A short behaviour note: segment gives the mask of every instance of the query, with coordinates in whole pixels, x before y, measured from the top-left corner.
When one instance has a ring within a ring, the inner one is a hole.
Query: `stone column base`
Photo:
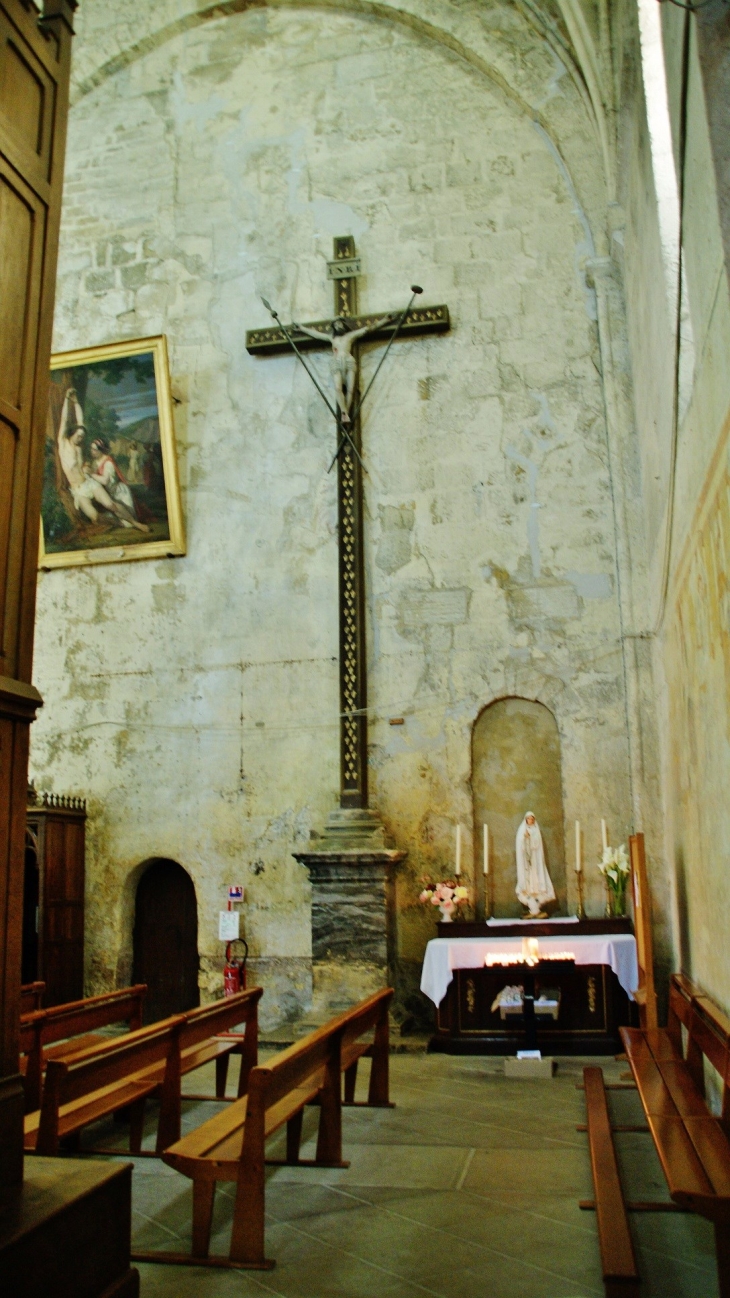
[[[342,810],[332,813],[324,834],[309,851],[294,853],[296,859],[308,868],[312,887],[312,939],[313,1009],[306,1021],[320,1024],[394,981],[396,953],[393,874],[395,868],[408,853],[387,847],[383,827],[375,813],[365,810]]]

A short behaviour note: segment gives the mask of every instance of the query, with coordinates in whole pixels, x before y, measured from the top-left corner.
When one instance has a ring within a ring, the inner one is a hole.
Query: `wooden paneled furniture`
[[[21,1062],[25,1075],[26,1114],[40,1108],[43,1075],[48,1061],[76,1053],[107,1041],[106,1037],[98,1035],[97,1029],[125,1022],[131,1032],[141,1027],[146,986],[142,984],[44,1010],[38,1010],[21,1017]]]
[[[264,1254],[265,1200],[265,1164],[265,1152],[266,1139],[287,1124],[285,1165],[347,1167],[342,1158],[341,1101],[341,1072],[352,1095],[358,1060],[368,1053],[372,1059],[368,1104],[390,1108],[388,1081],[388,1012],[394,990],[384,989],[250,1072],[248,1094],[164,1151],[164,1161],[193,1180],[192,1254],[152,1252],[136,1254],[134,1259],[155,1262],[268,1269],[274,1265]],[[215,1188],[218,1180],[237,1183],[229,1258],[208,1256]],[[303,1111],[307,1104],[319,1104],[319,1129],[315,1160],[301,1160],[299,1156]],[[361,1040],[372,1033],[372,1041]]]
[[[629,999],[611,969],[604,965],[562,965],[559,971],[548,963],[537,971],[536,991],[558,991],[559,1007],[557,1018],[540,1017],[538,1025],[539,1046],[545,1054],[614,1054],[620,1048],[619,1027],[633,1021]],[[468,969],[455,969],[446,994],[436,1012],[436,1030],[428,1049],[455,1054],[513,1054],[523,1046],[524,1030],[520,1016],[504,1018],[492,1005],[505,983],[522,981],[498,965]],[[574,936],[634,932],[630,919],[592,919],[562,925],[533,922],[528,925],[491,927],[481,922],[460,922],[436,925],[439,938],[476,937],[565,937],[567,941]]]
[[[87,806],[82,798],[43,794],[34,799],[31,791],[27,813],[28,844],[26,850],[26,870],[32,869],[32,852],[36,855],[38,869],[37,966],[32,972],[46,983],[44,1005],[48,1007],[75,1001],[83,996],[84,950],[85,827]]]
[[[730,1024],[730,1020],[703,992],[682,975],[673,975],[670,984],[670,1004],[668,1028],[621,1028],[621,1036],[639,1096],[673,1202],[681,1210],[696,1212],[714,1224],[720,1296],[730,1298]],[[585,1069],[589,1132],[604,1270],[607,1256],[620,1258],[627,1267],[632,1263],[624,1226],[625,1209],[666,1212],[667,1203],[624,1204],[619,1183],[600,1069]],[[712,1114],[705,1099],[704,1059],[719,1073],[722,1091],[720,1116]],[[609,1261],[606,1291],[609,1296],[626,1292],[625,1285],[635,1281]]]
[[[21,937],[29,727],[42,700],[31,682],[41,490],[50,353],[66,131],[73,12],[76,0],[47,0],[43,14],[28,0],[0,0],[0,754],[0,1129],[0,1187],[22,1182],[23,1089],[18,1068],[18,1006],[21,977]]]
[[[41,1109],[25,1116],[25,1148],[47,1155],[57,1155],[61,1139],[79,1133],[84,1127],[123,1108],[130,1107],[130,1151],[138,1153],[141,1147],[145,1100],[152,1095],[160,1095],[160,1112],[156,1147],[158,1152],[180,1138],[181,1080],[188,1073],[237,1049],[242,1053],[239,1093],[244,1095],[251,1069],[257,1060],[257,1007],[263,989],[252,988],[237,995],[140,1029],[64,1057],[48,1060]],[[247,1025],[243,1041],[230,1035],[231,1028],[243,1022]]]
[[[0,1215],[0,1273],[3,1298],[139,1298],[139,1273],[129,1267],[131,1223],[131,1164],[40,1157],[27,1160],[27,1176],[33,1191],[19,1198],[15,1211]]]

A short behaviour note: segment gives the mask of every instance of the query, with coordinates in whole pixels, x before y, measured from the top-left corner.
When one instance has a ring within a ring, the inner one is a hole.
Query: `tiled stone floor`
[[[278,1262],[274,1271],[262,1273],[141,1264],[142,1298],[261,1298],[418,1298],[599,1298],[603,1293],[594,1216],[578,1209],[578,1199],[593,1197],[586,1137],[574,1128],[584,1120],[583,1094],[577,1088],[584,1060],[562,1060],[553,1081],[505,1080],[500,1059],[410,1054],[391,1057],[393,1110],[345,1109],[343,1127],[348,1170],[271,1168],[267,1180],[267,1253]],[[633,1215],[632,1220],[645,1298],[715,1298],[717,1291],[712,1232],[708,1222],[684,1214]],[[137,1160],[134,1173],[134,1246],[188,1251],[191,1207],[190,1182],[155,1159]],[[667,1198],[664,1183],[648,1134],[618,1136],[628,1195],[635,1198]],[[229,1245],[233,1186],[218,1188],[212,1251],[225,1254]],[[610,1098],[616,1122],[641,1122],[634,1093],[615,1090]],[[186,1104],[185,1128],[193,1127],[217,1110],[214,1104]],[[305,1118],[306,1156],[312,1156],[317,1114],[311,1109]],[[190,1091],[212,1090],[212,1079],[201,1072],[186,1080]],[[607,1079],[618,1079],[622,1065],[602,1059]]]

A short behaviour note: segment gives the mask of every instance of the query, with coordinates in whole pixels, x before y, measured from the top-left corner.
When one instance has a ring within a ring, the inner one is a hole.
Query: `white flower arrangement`
[[[624,888],[625,886],[625,878],[630,872],[630,864],[625,845],[616,848],[612,848],[608,846],[604,849],[602,859],[598,866],[599,871],[607,878],[614,887],[619,883],[620,877],[624,875]]]
[[[617,916],[625,914],[625,902],[627,881],[630,873],[630,863],[625,845],[621,844],[618,848],[606,847],[597,868],[603,874],[609,894],[610,912]]]

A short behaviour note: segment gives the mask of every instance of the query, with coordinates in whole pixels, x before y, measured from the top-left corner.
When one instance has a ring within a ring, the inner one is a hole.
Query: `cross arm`
[[[419,307],[410,311],[406,317],[399,332],[399,338],[447,332],[450,328],[449,307],[442,305],[429,307]],[[289,352],[291,348],[282,329],[275,327],[251,330],[246,332],[246,348],[250,355],[269,355]],[[389,317],[379,313],[366,316],[358,316],[350,323],[353,329],[373,329],[373,333],[368,333],[367,341],[387,341],[391,335],[393,316]],[[322,349],[328,347],[329,343],[315,339],[292,328],[291,332],[299,350]],[[325,333],[331,332],[332,321],[326,320],[308,323],[306,327]],[[390,321],[378,328],[374,328],[383,319]]]

